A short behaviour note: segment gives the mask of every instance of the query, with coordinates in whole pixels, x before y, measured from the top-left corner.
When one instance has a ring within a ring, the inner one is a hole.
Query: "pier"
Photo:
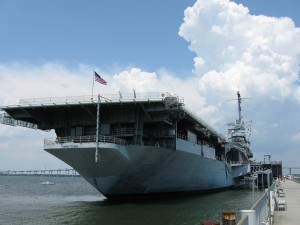
[[[283,178],[282,180],[277,179],[270,188],[266,190],[262,197],[248,210],[241,210],[241,220],[236,225],[255,225],[259,224],[274,225],[280,225],[299,224],[300,217],[299,213],[300,209],[300,179],[287,179]]]
[[[300,218],[300,213],[299,215],[300,209],[300,183],[295,182],[294,180],[289,180],[287,179],[280,182],[281,188],[283,189],[284,193],[284,197],[286,204],[285,210],[283,211],[274,211],[273,225],[280,225],[295,224],[299,224]]]
[[[31,170],[13,171],[9,171],[11,170],[5,171],[0,171],[0,176],[42,176],[40,175],[48,176],[67,177],[69,177],[80,176],[76,170],[72,169],[58,169],[54,170]]]

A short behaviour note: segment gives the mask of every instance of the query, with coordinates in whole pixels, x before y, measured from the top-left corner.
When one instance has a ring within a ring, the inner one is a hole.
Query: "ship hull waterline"
[[[102,194],[109,199],[113,199],[156,196],[213,192],[229,188],[234,186],[234,172],[229,164],[225,162],[178,150],[167,149],[162,147],[133,145],[121,145],[109,143],[100,143],[99,146],[100,159],[95,163],[95,155],[96,143],[83,143],[79,144],[69,143],[62,144],[56,144],[51,146],[45,147],[46,151],[63,161],[72,167]]]

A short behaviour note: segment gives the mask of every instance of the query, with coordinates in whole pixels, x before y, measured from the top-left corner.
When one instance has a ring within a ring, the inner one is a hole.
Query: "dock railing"
[[[255,225],[262,224],[271,225],[272,223],[272,216],[274,209],[274,205],[272,201],[273,197],[274,197],[273,194],[277,192],[275,192],[276,187],[276,183],[275,181],[255,203],[249,210],[241,210],[241,220],[236,224],[239,225]]]

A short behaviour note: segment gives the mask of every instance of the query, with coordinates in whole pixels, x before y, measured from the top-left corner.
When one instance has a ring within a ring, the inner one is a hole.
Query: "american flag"
[[[96,71],[95,74],[95,81],[100,83],[104,85],[107,85],[107,82],[102,78],[101,77],[99,74],[98,75]]]

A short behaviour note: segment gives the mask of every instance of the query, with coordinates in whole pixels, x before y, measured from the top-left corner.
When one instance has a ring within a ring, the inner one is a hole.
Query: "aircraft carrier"
[[[148,93],[139,93],[135,93],[99,96],[85,96],[50,98],[22,99],[17,105],[1,106],[0,123],[8,125],[17,125],[46,131],[54,129],[56,136],[51,139],[44,139],[44,150],[55,156],[69,165],[73,168],[101,193],[108,198],[123,198],[142,197],[146,196],[211,192],[239,185],[239,181],[250,172],[250,165],[249,160],[252,156],[245,126],[241,117],[230,126],[228,138],[220,134],[185,106],[183,98],[166,92]],[[238,91],[238,102],[240,110],[241,97]]]

